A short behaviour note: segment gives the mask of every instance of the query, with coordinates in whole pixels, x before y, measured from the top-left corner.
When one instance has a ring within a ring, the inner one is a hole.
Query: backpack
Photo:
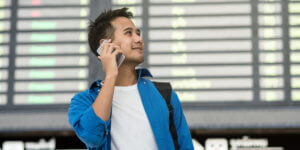
[[[177,134],[174,122],[174,117],[173,106],[171,104],[171,94],[172,88],[169,82],[153,82],[156,87],[160,93],[163,97],[168,107],[169,113],[169,122],[170,124],[169,129],[172,136],[173,141],[175,149],[176,150],[180,149],[179,148],[177,137],[178,137]]]

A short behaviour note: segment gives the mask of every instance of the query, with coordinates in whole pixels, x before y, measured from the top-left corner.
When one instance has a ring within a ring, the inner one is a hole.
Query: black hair
[[[90,21],[88,28],[88,40],[91,51],[97,56],[98,56],[97,51],[98,46],[99,48],[99,43],[100,39],[113,39],[114,31],[114,29],[111,23],[111,21],[118,17],[125,17],[129,19],[131,19],[133,18],[133,14],[129,11],[128,12],[128,8],[124,7],[123,8],[112,10],[105,11],[100,14],[95,20],[96,21]]]

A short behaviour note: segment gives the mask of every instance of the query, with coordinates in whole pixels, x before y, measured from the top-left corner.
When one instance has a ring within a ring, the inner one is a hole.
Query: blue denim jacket
[[[89,89],[83,92],[77,93],[72,99],[69,107],[68,116],[69,122],[77,135],[81,141],[85,143],[88,149],[99,150],[110,150],[111,138],[110,133],[110,129],[111,117],[109,120],[105,121],[96,115],[93,109],[92,105],[96,98],[101,88],[101,79],[93,83]],[[153,77],[147,69],[137,69],[138,77],[138,88],[145,111],[151,127],[159,150],[170,150],[174,149],[174,146],[171,134],[169,130],[169,112],[165,101],[159,92],[151,81],[142,77],[148,76]],[[174,109],[174,122],[177,132],[178,136],[178,140],[179,146],[181,150],[189,150],[193,149],[193,146],[190,133],[187,124],[180,102],[175,92],[172,90],[171,97],[171,103]]]

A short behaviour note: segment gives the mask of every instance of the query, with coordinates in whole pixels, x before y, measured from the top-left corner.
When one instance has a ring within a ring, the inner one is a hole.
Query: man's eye
[[[130,31],[128,31],[124,34],[128,34],[131,35],[133,33]]]

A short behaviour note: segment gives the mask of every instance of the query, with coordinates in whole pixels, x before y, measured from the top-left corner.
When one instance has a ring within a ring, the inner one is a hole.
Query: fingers
[[[111,55],[116,55],[122,53],[121,49],[120,51],[120,46],[116,45],[115,43],[111,43],[111,39],[108,39],[108,41],[105,41],[101,47],[100,57],[98,57],[101,61],[101,57],[103,60],[103,58],[109,56],[109,55],[113,56]]]
[[[109,43],[107,42],[105,43],[103,43],[102,50],[101,48],[102,54],[106,54],[109,46]]]
[[[111,39],[105,40],[107,39],[102,39],[101,38],[99,47],[100,49],[100,55],[103,54],[105,54],[108,46],[108,45],[106,44],[111,42]]]
[[[100,56],[97,56],[100,61],[102,60],[101,54]]]
[[[112,43],[108,43],[108,48],[106,50],[106,54],[112,54],[115,50],[119,50],[121,48],[119,46]]]
[[[117,50],[113,51],[112,55],[117,56],[115,55],[122,54],[122,51],[119,49],[115,49]]]
[[[114,43],[103,43],[102,49],[101,51],[101,55],[97,57],[99,58],[98,59],[101,61],[106,58],[114,56],[112,57],[114,57],[118,54],[122,53],[121,48],[120,50],[120,46],[119,46]]]

